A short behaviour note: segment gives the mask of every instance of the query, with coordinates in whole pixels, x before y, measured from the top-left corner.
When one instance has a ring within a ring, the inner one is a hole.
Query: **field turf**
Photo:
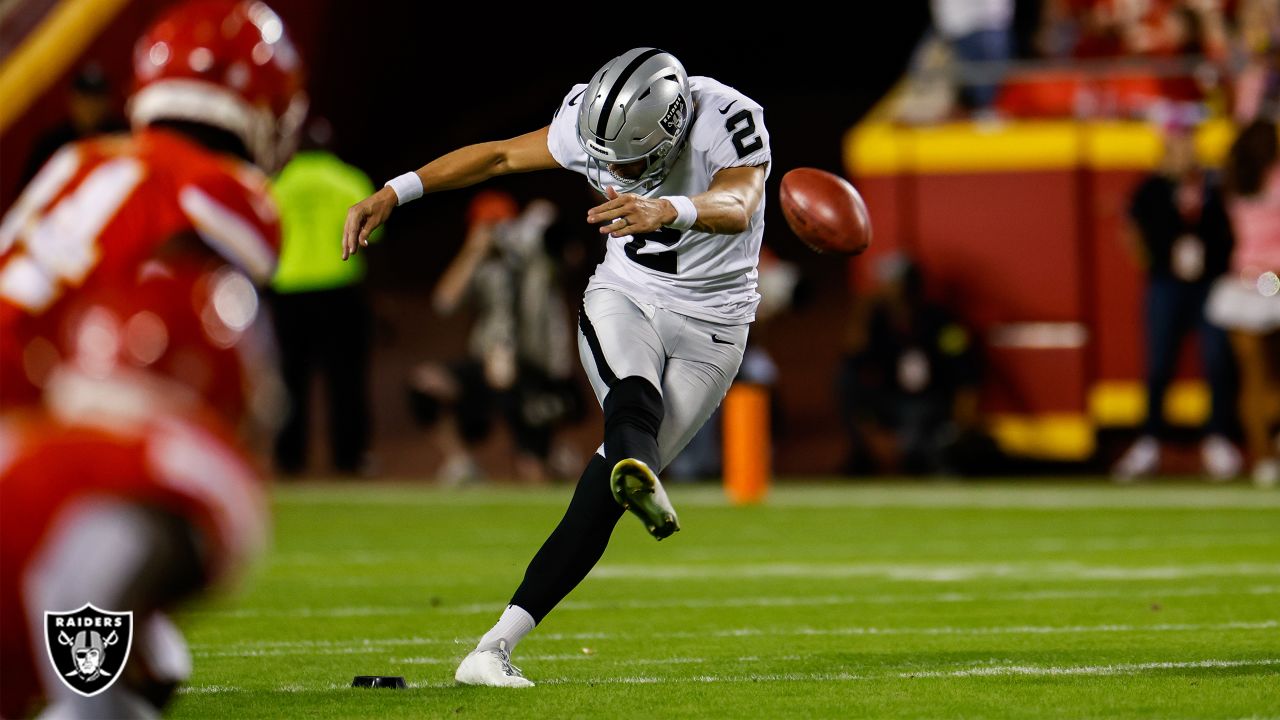
[[[571,489],[442,491],[413,485],[296,485],[277,489],[275,546],[238,592],[181,614],[196,668],[171,710],[174,717],[410,718],[415,717],[665,718],[730,717],[1280,718],[1280,492],[1180,482],[1116,488],[1095,480],[1022,483],[815,485],[780,484],[762,507],[729,508],[716,487],[672,487],[684,530],[661,544],[649,538],[637,520],[625,516],[602,563],[520,646],[514,659],[538,687],[517,691],[453,686],[454,666],[496,618],[538,545],[560,516]],[[356,674],[404,675],[411,687],[403,691],[349,688]]]

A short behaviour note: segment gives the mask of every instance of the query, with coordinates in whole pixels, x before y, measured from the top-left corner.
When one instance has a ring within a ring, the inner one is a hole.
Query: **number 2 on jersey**
[[[755,121],[748,109],[742,109],[727,119],[725,127],[732,135],[732,141],[739,158],[745,158],[751,153],[761,149],[764,145],[763,140],[757,133]]]
[[[669,247],[679,242],[682,232],[673,228],[664,228],[657,231],[634,236],[624,247],[626,255],[633,261],[645,267],[661,272],[672,274],[677,274],[677,252],[673,250],[654,253],[641,254],[639,251],[650,241]]]

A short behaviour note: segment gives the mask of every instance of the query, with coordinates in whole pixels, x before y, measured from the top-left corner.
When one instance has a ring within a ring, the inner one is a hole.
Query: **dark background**
[[[327,117],[335,127],[335,152],[366,171],[377,185],[464,144],[514,136],[547,125],[564,95],[612,57],[634,46],[656,46],[675,53],[691,75],[709,75],[746,93],[763,105],[774,148],[765,244],[782,258],[799,262],[811,288],[809,304],[776,323],[753,329],[753,339],[767,347],[784,370],[779,387],[787,436],[777,453],[777,470],[792,473],[835,471],[844,451],[831,384],[841,348],[848,267],[844,259],[815,255],[793,238],[776,206],[778,183],[789,168],[809,165],[842,173],[842,137],[900,77],[930,18],[925,0],[788,9],[785,22],[760,5],[675,6],[668,4],[519,6],[276,0],[272,2],[307,62],[313,113]],[[375,447],[387,472],[420,475],[434,467],[435,457],[411,422],[403,396],[403,380],[414,361],[458,357],[465,349],[467,318],[436,318],[429,311],[428,292],[463,240],[465,207],[473,193],[461,191],[427,197],[394,214],[383,241],[369,253],[369,283],[378,320],[374,370]],[[0,208],[14,202],[32,142],[65,118],[65,99],[74,72],[89,61],[99,63],[112,83],[121,109],[128,93],[132,44],[168,1],[132,0],[51,87],[0,138]],[[588,245],[599,242],[584,213],[594,202],[583,177],[566,172],[545,172],[496,180],[523,201],[539,195],[554,200]],[[21,0],[0,28],[0,57],[53,6],[53,0]],[[594,413],[578,433],[584,449],[599,440]],[[579,295],[586,272],[576,273],[570,295]]]
[[[768,191],[772,199],[784,170],[805,165],[840,171],[840,138],[897,79],[928,20],[925,2],[882,3],[881,18],[842,19],[819,15],[809,27],[779,27],[764,12],[734,9],[702,13],[655,4],[573,11],[505,11],[488,5],[485,13],[455,15],[418,6],[399,8],[394,17],[365,11],[355,3],[332,4],[321,44],[327,52],[313,53],[315,110],[331,118],[338,130],[338,152],[380,182],[463,144],[518,135],[545,125],[571,85],[586,81],[607,59],[632,46],[652,45],[674,52],[691,74],[713,76],[763,103],[773,139],[774,167]],[[377,282],[388,287],[415,286],[448,255],[439,246],[455,247],[461,240],[463,208],[470,192],[431,196],[393,220],[386,249],[371,257]],[[591,206],[583,179],[568,173],[542,173],[498,181],[521,197],[541,194],[555,199],[568,214]],[[774,206],[766,240],[781,256],[807,258],[808,253],[788,234]]]
[[[797,21],[795,11],[782,23],[760,6],[680,7],[655,3],[624,6],[553,6],[278,0],[270,4],[280,13],[308,62],[313,111],[329,118],[336,128],[336,151],[380,183],[463,144],[518,135],[545,125],[571,85],[586,81],[609,58],[633,46],[652,45],[674,52],[691,74],[713,76],[764,104],[775,156],[769,198],[786,170],[803,164],[839,171],[841,135],[898,79],[929,18],[924,0],[835,6]],[[6,208],[16,196],[20,173],[33,138],[59,120],[71,72],[90,60],[103,65],[122,102],[127,91],[131,42],[168,2],[133,0],[56,86],[1,137],[0,203]],[[412,287],[444,263],[460,240],[467,192],[428,197],[394,218],[385,250],[371,256],[376,282],[385,287]],[[498,181],[521,196],[547,195],[567,209],[590,206],[583,179],[566,173],[542,173]],[[775,221],[765,241],[784,257],[804,257],[804,250]],[[30,23],[50,2],[21,0]],[[774,207],[769,220],[780,221]]]

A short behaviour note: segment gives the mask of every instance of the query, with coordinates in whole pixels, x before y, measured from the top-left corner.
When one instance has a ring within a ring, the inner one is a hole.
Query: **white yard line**
[[[1165,624],[1143,625],[1121,624],[1060,626],[1036,626],[1032,625],[971,628],[960,627],[902,628],[849,627],[845,628],[800,628],[776,633],[769,631],[757,633],[750,630],[725,631],[716,635],[724,636],[765,635],[829,636],[862,635],[1012,635],[1067,634],[1120,633],[1151,633],[1248,630],[1267,630],[1280,628],[1280,621],[1267,620],[1255,622],[1234,622],[1214,624]]]
[[[325,553],[308,551],[304,552],[273,553],[266,558],[267,564],[274,566],[322,566],[327,570],[344,565],[362,566],[396,564],[410,564],[430,559],[430,555],[426,552],[403,550],[393,552],[384,550],[369,550],[367,551],[348,551]]]
[[[349,647],[335,647],[318,650],[299,648],[280,648],[236,650],[192,651],[192,656],[199,659],[212,658],[245,658],[290,657],[300,655],[322,655],[327,656],[350,655],[367,655],[385,653],[388,648],[373,646],[354,645]],[[428,641],[414,644],[433,644]]]
[[[1075,553],[1086,551],[1205,549],[1251,546],[1280,546],[1280,537],[1273,533],[1187,535],[1170,530],[1168,535],[1148,532],[1142,537],[1121,536],[1111,537],[1024,537],[1016,539],[1019,553]],[[267,558],[267,564],[279,567],[322,566],[328,569],[345,565],[365,566],[399,565],[412,566],[416,563],[432,562],[430,551],[377,551],[369,550],[327,553],[307,552],[276,553]],[[894,556],[939,553],[954,555],[1005,549],[1010,541],[1008,537],[953,538],[904,541],[870,541],[858,545],[858,551],[866,556]],[[321,576],[318,581],[332,580]],[[360,577],[352,582],[365,582]]]
[[[828,562],[820,563],[764,562],[751,564],[683,563],[646,564],[602,564],[591,570],[590,577],[599,580],[665,579],[714,580],[729,578],[785,577],[818,579],[864,577],[899,582],[959,582],[980,579],[1003,578],[1039,580],[1100,580],[1113,581],[1182,579],[1219,576],[1280,576],[1280,563],[1249,562],[1164,565],[1095,565],[1070,561],[1023,561],[996,563],[903,562],[886,559],[872,562]],[[327,564],[322,555],[295,554],[291,558],[272,560],[277,564],[327,565],[326,570],[311,577],[290,578],[289,583],[323,588],[366,587],[380,579],[364,577],[338,577],[331,566],[348,564],[361,566],[408,565],[421,561],[422,557],[370,554],[363,559],[332,558]],[[440,582],[428,573],[407,570],[396,581],[398,587],[436,587]]]
[[[1207,660],[1176,662],[1127,663],[1110,665],[1080,666],[993,665],[946,671],[929,671],[901,673],[898,677],[911,678],[991,677],[996,676],[1059,676],[1082,675],[1126,675],[1153,670],[1250,667],[1280,665],[1280,659],[1259,659],[1255,660]]]
[[[668,658],[648,658],[634,659],[602,658],[593,653],[580,652],[575,653],[544,655],[522,655],[518,658],[519,662],[547,662],[584,661],[601,662],[613,665],[630,666],[659,665],[700,664],[708,662],[703,658],[686,657]],[[426,656],[413,656],[411,657],[391,657],[386,662],[392,666],[400,664],[415,665],[440,665],[455,666],[461,658]]]
[[[223,619],[242,619],[272,617],[293,618],[300,619],[315,618],[380,617],[430,613],[433,609],[425,603],[421,606],[347,606],[314,608],[305,606],[285,609],[251,608],[238,608],[222,610],[202,610],[192,611],[184,614],[194,617],[205,617]],[[496,606],[502,608],[506,603],[500,603]]]
[[[216,684],[214,685],[184,685],[178,688],[176,692],[180,694],[192,694],[196,695],[215,694],[244,692],[243,688],[233,686]]]
[[[989,665],[956,670],[907,672],[890,675],[843,673],[793,673],[750,675],[698,675],[686,677],[608,677],[585,680],[560,678],[544,680],[539,684],[571,684],[580,683],[603,684],[676,684],[817,681],[821,682],[879,680],[891,677],[906,679],[991,677],[1010,676],[1046,676],[1135,675],[1155,671],[1174,669],[1202,669],[1280,666],[1280,658],[1249,660],[1216,660],[1176,661],[1087,666]]]
[[[277,641],[254,641],[231,643],[191,643],[190,647],[194,656],[206,651],[212,657],[260,656],[285,655],[313,652],[319,654],[346,652],[383,652],[389,647],[406,646],[464,644],[460,639],[451,640],[414,636],[410,637],[365,639],[353,641],[309,640]]]
[[[961,592],[892,594],[760,597],[749,597],[691,600],[635,600],[590,602],[586,601],[566,601],[557,606],[557,610],[643,609],[672,607],[693,609],[701,608],[795,607],[870,604],[887,604],[896,605],[906,603],[929,604],[935,603],[1010,602],[1056,599],[1098,599],[1121,598],[1131,601],[1143,602],[1171,597],[1187,597],[1233,595],[1280,595],[1280,586],[1255,586],[1246,588],[1207,587],[1145,588],[1138,590],[1053,590],[1000,593],[965,593]],[[493,613],[500,602],[437,609],[444,612],[460,614]]]
[[[590,641],[638,638],[651,639],[683,639],[712,637],[897,636],[957,636],[1180,632],[1273,630],[1280,627],[1280,621],[1269,619],[1260,621],[1207,624],[1122,624],[1047,626],[1030,625],[977,627],[947,626],[921,627],[841,627],[737,628],[698,631],[656,632],[639,634],[619,633],[548,633],[537,635],[542,641]],[[468,648],[474,640],[409,637],[352,641],[277,641],[249,642],[230,645],[192,643],[193,657],[255,657],[297,655],[373,654],[397,647],[429,645],[451,645]]]
[[[1145,588],[1138,590],[1053,590],[998,593],[965,593],[961,592],[806,596],[760,596],[707,599],[672,599],[597,601],[566,601],[557,606],[557,612],[626,609],[651,609],[674,608],[690,609],[811,607],[871,604],[914,604],[1030,601],[1056,599],[1099,599],[1122,598],[1132,602],[1156,601],[1172,597],[1232,596],[1247,595],[1259,596],[1280,594],[1280,586],[1255,586],[1246,588],[1213,586],[1207,587]],[[344,606],[328,608],[299,607],[295,608],[238,608],[223,610],[191,611],[190,616],[223,619],[272,618],[322,618],[457,615],[497,615],[506,602],[495,600],[491,602],[434,607],[425,603],[417,606]]]
[[[1247,668],[1280,666],[1280,657],[1243,660],[1204,659],[1198,660],[1064,666],[986,663],[948,670],[922,670],[884,674],[822,673],[729,674],[725,675],[706,674],[677,677],[635,676],[611,676],[592,678],[562,678],[534,679],[538,685],[605,684],[697,684],[726,683],[859,681],[893,679],[956,679],[986,677],[1028,676],[1039,677],[1068,676],[1130,676],[1166,670]],[[253,689],[222,685],[189,685],[178,689],[179,694],[214,694],[244,692],[277,692],[281,693],[345,691],[349,686],[335,683],[320,684],[312,686],[290,683],[271,689]],[[412,689],[452,687],[453,682],[411,683]],[[652,664],[671,663],[653,659]],[[638,660],[629,664],[641,664]]]
[[[770,507],[826,510],[848,508],[946,508],[1063,510],[1122,509],[1154,510],[1173,509],[1280,510],[1280,493],[1260,492],[1243,484],[1228,486],[1158,486],[1113,487],[1102,483],[924,483],[910,482],[862,485],[812,484],[786,483],[773,486],[765,503]],[[506,488],[484,488],[443,490],[426,486],[389,483],[362,483],[357,491],[348,486],[322,485],[278,486],[274,492],[280,505],[299,505],[453,507],[565,506],[572,492],[569,488],[550,490],[525,490]],[[671,484],[668,489],[676,506],[726,508],[730,507],[719,487]]]
[[[707,564],[677,564],[647,565],[605,564],[595,568],[589,577],[600,579],[667,579],[719,581],[725,579],[792,578],[835,578],[868,577],[898,581],[955,582],[994,578],[1027,579],[1045,581],[1058,579],[1123,581],[1130,580],[1171,580],[1201,577],[1228,576],[1280,576],[1280,563],[1212,563],[1148,566],[1091,565],[1072,562],[1037,563],[1016,562],[1010,563],[908,564],[886,562],[882,563],[766,563],[725,565]]]
[[[1280,494],[1260,492],[1245,486],[1213,488],[1170,488],[1144,487],[1120,488],[1105,486],[1074,485],[1050,487],[1014,486],[911,486],[897,485],[860,488],[835,486],[783,489],[767,497],[767,504],[774,507],[823,509],[840,508],[956,508],[1060,511],[1106,509],[1162,510],[1203,509],[1280,510]],[[670,494],[678,507],[683,502],[678,489]]]
[[[1179,549],[1202,549],[1247,546],[1280,546],[1280,537],[1275,533],[1184,535],[1172,530],[1167,535],[1145,530],[1142,537],[1035,537],[1017,541],[1019,549],[1050,553],[1057,552],[1102,551],[1156,549],[1160,550]],[[1007,543],[1007,539],[990,539],[983,547],[1002,542]],[[903,549],[913,546],[903,543]],[[940,543],[937,547],[951,547]]]
[[[405,664],[410,665],[442,665],[455,666],[461,661],[461,657],[412,656],[410,657],[394,657],[388,658],[387,663],[391,665]],[[521,655],[516,659],[520,662],[551,662],[589,660],[593,658],[589,653],[575,653],[543,655]]]

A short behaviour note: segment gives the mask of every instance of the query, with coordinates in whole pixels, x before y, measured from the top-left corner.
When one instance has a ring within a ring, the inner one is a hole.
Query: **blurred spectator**
[[[980,430],[978,411],[979,359],[970,331],[953,318],[944,307],[926,300],[919,267],[904,255],[890,254],[879,259],[876,270],[881,286],[855,313],[848,350],[837,382],[842,414],[852,448],[845,472],[855,475],[896,470],[907,474],[962,473],[972,468],[956,466],[955,459],[978,456],[968,448],[986,443]]]
[[[1050,0],[1050,10],[1045,17],[1059,26],[1050,33],[1056,38],[1055,49],[1069,51],[1072,56],[1083,58],[1112,57],[1127,55],[1163,56],[1200,55],[1220,56],[1226,48],[1226,26],[1222,4],[1219,0]]]
[[[580,397],[572,373],[572,334],[559,276],[558,259],[548,252],[557,209],[547,200],[533,200],[521,213],[513,197],[500,191],[488,190],[476,195],[469,212],[470,227],[465,243],[436,286],[433,301],[437,313],[450,315],[468,298],[476,308],[477,317],[470,336],[469,359],[454,364],[424,363],[415,368],[410,379],[410,401],[419,423],[436,429],[436,438],[446,459],[437,477],[447,485],[480,478],[481,473],[472,456],[472,449],[491,435],[494,414],[501,415],[510,428],[516,447],[515,474],[520,481],[535,483],[547,480],[554,430],[581,409]]]
[[[1063,62],[1027,68],[1008,81],[999,102],[1001,113],[1022,117],[1062,116],[1120,118],[1141,117],[1152,104],[1166,100],[1204,102],[1222,112],[1225,108],[1222,79],[1230,45],[1228,8],[1235,11],[1239,3],[1225,3],[1220,0],[1047,0],[1039,14],[1041,25],[1036,43],[1043,55]],[[1147,62],[1109,62],[1114,58],[1144,58]]]
[[[1002,65],[1010,59],[1012,51],[1012,26],[1014,14],[1014,0],[930,0],[935,29],[949,44],[957,59],[965,64],[978,64],[965,68],[961,97],[963,103],[981,118],[992,113],[1004,70]]]
[[[1260,118],[1280,118],[1280,42],[1273,49],[1264,54],[1260,54],[1251,59],[1236,79],[1234,116],[1237,123],[1246,124]]]
[[[1042,54],[1041,50],[1042,30],[1047,25],[1046,18],[1051,9],[1049,0],[1015,0],[1011,24],[1012,44],[1012,57],[1020,59],[1037,58]]]
[[[68,118],[62,123],[47,131],[37,139],[27,160],[22,181],[23,186],[31,180],[45,163],[59,148],[74,141],[106,133],[121,132],[128,129],[123,117],[119,116],[113,106],[110,86],[100,67],[94,63],[83,67],[73,80],[67,99]]]
[[[1271,0],[1256,0],[1244,4],[1241,10],[1241,49],[1245,55],[1243,67],[1235,78],[1233,117],[1242,126],[1260,118],[1280,119],[1280,4]]]
[[[281,257],[272,285],[272,306],[280,349],[283,375],[291,400],[287,417],[275,444],[275,460],[281,473],[300,474],[306,467],[313,373],[319,371],[324,379],[328,405],[329,443],[334,470],[345,475],[370,471],[368,453],[371,434],[368,391],[371,321],[363,284],[366,270],[363,256],[357,255],[344,262],[338,249],[347,208],[375,190],[367,176],[323,148],[330,143],[332,132],[328,122],[318,118],[309,124],[302,148],[274,180],[273,193],[280,208],[283,237]]]
[[[1228,209],[1236,240],[1229,272],[1214,285],[1206,311],[1211,321],[1228,330],[1240,367],[1240,413],[1248,450],[1253,462],[1253,481],[1260,486],[1270,487],[1280,483],[1280,449],[1272,438],[1274,423],[1280,415],[1280,298],[1280,178],[1280,152],[1275,121],[1258,120],[1243,128],[1229,151],[1226,175]]]
[[[1126,481],[1158,471],[1160,463],[1160,444],[1168,438],[1163,409],[1166,391],[1171,382],[1183,340],[1194,329],[1198,330],[1201,357],[1212,395],[1211,412],[1201,450],[1203,467],[1211,477],[1221,480],[1233,477],[1240,472],[1241,458],[1235,446],[1227,439],[1235,412],[1234,367],[1225,332],[1205,319],[1204,308],[1210,285],[1227,270],[1232,240],[1220,185],[1215,176],[1202,170],[1196,161],[1192,116],[1170,108],[1164,123],[1164,155],[1160,169],[1139,182],[1130,200],[1128,238],[1146,272],[1146,377],[1147,411],[1141,436],[1112,469],[1116,480]]]
[[[952,63],[953,57],[946,43],[935,36],[928,36],[918,45],[912,60],[909,76],[892,98],[891,115],[895,120],[911,125],[922,125],[942,122],[954,116],[958,93],[953,81]]]

